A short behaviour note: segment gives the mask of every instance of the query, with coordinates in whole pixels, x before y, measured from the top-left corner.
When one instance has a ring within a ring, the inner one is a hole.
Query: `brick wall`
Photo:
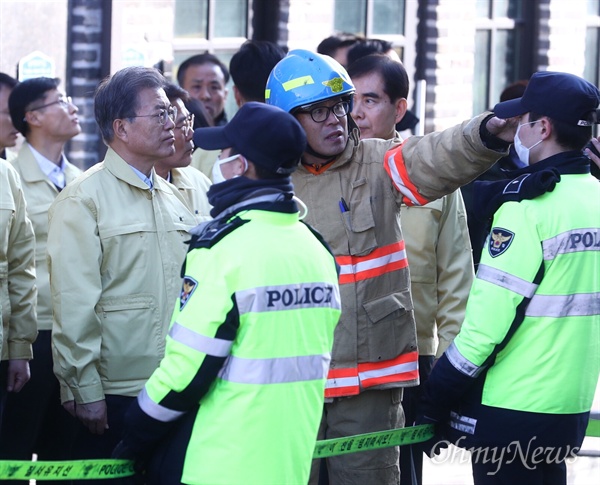
[[[107,4],[101,0],[70,0],[69,29],[67,82],[68,92],[79,109],[79,116],[82,133],[72,140],[67,147],[67,155],[70,161],[83,169],[88,168],[99,161],[103,155],[105,150],[94,117],[93,95],[98,84],[106,73],[106,68],[103,64],[103,52],[102,37],[103,29],[111,27],[103,25],[103,10]]]

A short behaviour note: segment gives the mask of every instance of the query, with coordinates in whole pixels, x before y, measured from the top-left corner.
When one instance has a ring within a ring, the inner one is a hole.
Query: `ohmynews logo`
[[[504,447],[481,447],[461,448],[459,443],[466,438],[463,436],[457,440],[454,447],[447,447],[454,443],[444,440],[438,443],[435,449],[438,454],[432,457],[432,462],[436,464],[451,463],[463,464],[468,462],[486,464],[496,464],[495,469],[486,475],[494,476],[504,464],[510,464],[519,460],[526,469],[533,470],[540,464],[558,464],[564,461],[569,464],[574,462],[580,449],[579,447],[553,447],[535,446],[536,437],[531,438],[525,447],[518,441],[514,441]],[[445,447],[449,448],[444,452]]]

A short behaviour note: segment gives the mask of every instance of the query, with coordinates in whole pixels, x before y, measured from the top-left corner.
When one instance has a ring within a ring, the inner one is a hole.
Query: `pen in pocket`
[[[342,197],[339,202],[340,211],[343,213],[349,211],[349,208],[344,198]]]

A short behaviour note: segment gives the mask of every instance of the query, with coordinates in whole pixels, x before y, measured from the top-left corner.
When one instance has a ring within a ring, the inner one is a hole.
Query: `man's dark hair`
[[[583,150],[586,145],[592,138],[592,126],[579,126],[566,123],[547,116],[546,116],[551,122],[553,127],[556,143],[567,150]],[[545,115],[541,115],[530,111],[529,117],[529,121],[533,122],[538,120]]]
[[[35,107],[31,104],[37,101],[42,101],[38,104],[42,105],[49,91],[57,89],[60,82],[58,78],[39,77],[28,79],[19,83],[13,88],[8,101],[10,113],[13,125],[23,136],[27,137],[29,130],[28,124],[25,120],[25,116],[26,112]]]
[[[357,79],[361,77],[375,72],[379,74],[383,81],[383,89],[393,103],[400,98],[407,98],[409,89],[409,79],[404,66],[400,63],[391,59],[387,56],[382,54],[373,54],[361,58],[349,65],[348,72],[349,76],[353,79]]]
[[[0,72],[0,88],[4,87],[11,90],[18,84],[18,81],[6,73]]]
[[[337,49],[350,46],[364,39],[363,38],[354,34],[345,32],[342,32],[328,37],[322,40],[317,47],[317,52],[320,54],[327,55],[334,58]]]
[[[157,69],[134,66],[122,69],[112,76],[107,77],[101,82],[96,90],[94,98],[94,108],[95,118],[101,132],[104,141],[107,145],[114,140],[113,122],[117,119],[124,119],[134,117],[139,106],[139,93],[145,89],[165,89],[167,82]]]
[[[177,99],[181,99],[184,104],[190,99],[190,95],[186,90],[179,86],[173,83],[168,82],[164,88],[166,95],[169,100]]]
[[[230,75],[226,66],[215,55],[205,52],[205,53],[192,56],[184,61],[180,66],[177,73],[177,78],[179,85],[183,85],[183,83],[187,69],[192,66],[205,64],[209,63],[218,66],[223,73],[225,85],[229,81]]]
[[[528,80],[519,80],[507,86],[502,92],[500,96],[500,102],[502,102],[522,97],[528,84]]]
[[[250,101],[265,102],[265,88],[269,75],[276,64],[286,56],[285,51],[275,43],[267,41],[263,41],[247,40],[232,57],[229,65],[231,77],[234,84],[246,101]]]
[[[380,39],[365,39],[356,43],[348,50],[347,57],[348,66],[351,66],[353,62],[363,57],[373,54],[385,54],[394,48],[393,47],[392,43],[388,41]]]
[[[184,104],[190,113],[194,114],[194,122],[193,129],[202,128],[212,126],[214,126],[214,123],[211,118],[203,104],[195,98],[189,97],[188,101],[184,101]]]

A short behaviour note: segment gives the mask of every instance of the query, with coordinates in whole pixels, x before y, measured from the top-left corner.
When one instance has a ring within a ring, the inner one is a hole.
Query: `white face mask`
[[[213,184],[217,184],[223,182],[227,180],[223,174],[221,169],[221,165],[232,161],[239,157],[244,161],[244,169],[243,173],[245,173],[248,168],[247,162],[245,158],[239,154],[238,154],[222,159],[218,157],[213,166],[212,173],[212,178]],[[231,178],[239,177],[241,175],[235,175]]]
[[[522,143],[518,135],[521,127],[525,125],[536,123],[536,121],[524,123],[518,125],[514,138],[514,147],[517,154],[520,160],[526,165],[530,165],[529,157],[531,149],[540,144],[544,140],[540,140],[529,148],[525,147]]]

